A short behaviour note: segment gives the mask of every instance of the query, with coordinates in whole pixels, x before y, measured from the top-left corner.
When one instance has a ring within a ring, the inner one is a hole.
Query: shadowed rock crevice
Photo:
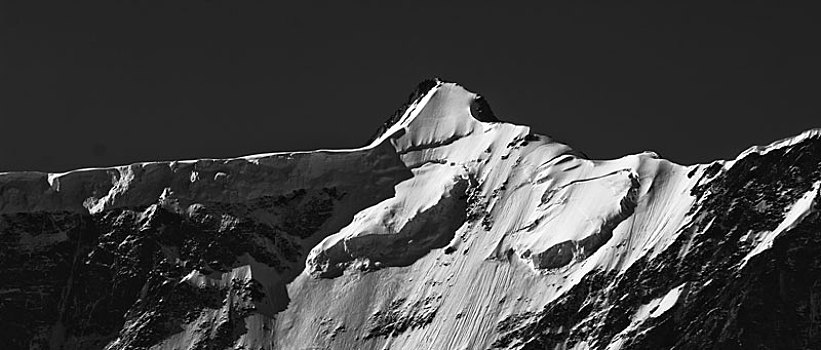
[[[495,115],[486,99],[482,96],[478,96],[478,97],[474,99],[470,105],[470,111],[472,116],[476,119],[483,122],[501,122]]]

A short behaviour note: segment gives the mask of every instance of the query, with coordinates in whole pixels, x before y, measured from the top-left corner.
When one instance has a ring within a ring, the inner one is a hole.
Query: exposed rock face
[[[821,349],[821,131],[815,130],[766,146],[752,148],[733,160],[684,167],[645,153],[604,161],[590,160],[526,127],[499,122],[483,99],[454,84],[427,80],[411,97],[410,101],[383,125],[369,146],[357,149],[259,155],[233,159],[146,163],[106,169],[84,169],[61,174],[0,173],[0,349],[225,349],[705,349]]]

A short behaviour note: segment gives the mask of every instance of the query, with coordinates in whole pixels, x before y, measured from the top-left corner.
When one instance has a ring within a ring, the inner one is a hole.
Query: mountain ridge
[[[226,348],[435,349],[732,348],[787,343],[791,349],[820,343],[813,307],[821,304],[813,286],[821,266],[810,258],[820,249],[821,128],[763,146],[753,146],[734,159],[684,166],[646,152],[609,160],[588,160],[571,148],[521,126],[498,121],[483,98],[453,83],[424,81],[403,108],[386,122],[368,145],[356,149],[269,153],[236,158],[142,163],[53,174],[34,172],[0,173],[0,279],[10,284],[1,288],[0,320],[5,348]],[[780,312],[757,323],[752,315],[763,312],[762,299],[779,295],[771,308]],[[794,281],[792,289],[779,288],[778,277]],[[749,331],[773,329],[771,337]]]

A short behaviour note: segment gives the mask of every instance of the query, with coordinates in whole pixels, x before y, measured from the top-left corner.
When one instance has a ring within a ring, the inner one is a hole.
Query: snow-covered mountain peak
[[[450,142],[458,138],[466,136],[472,133],[479,127],[481,121],[488,122],[498,121],[485,100],[477,94],[469,91],[460,85],[435,79],[423,81],[412,95],[408,104],[393,117],[387,121],[381,134],[372,141],[371,146],[390,140],[397,146],[400,153],[413,149]]]
[[[406,105],[390,118],[367,146],[353,149],[271,153],[236,158],[144,163],[61,173],[0,173],[0,296],[0,322],[13,331],[0,334],[0,348],[150,348],[167,349],[227,348],[276,349],[588,349],[739,348],[785,348],[815,348],[819,277],[821,186],[821,131],[815,130],[742,153],[737,159],[683,167],[647,152],[609,160],[591,160],[525,126],[499,122],[484,99],[454,83],[430,80],[421,83]],[[766,318],[748,317],[764,301],[777,311]]]

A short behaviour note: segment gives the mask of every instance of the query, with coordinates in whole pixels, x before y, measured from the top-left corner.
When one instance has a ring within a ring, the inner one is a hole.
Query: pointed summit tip
[[[417,84],[415,88],[408,97],[406,102],[399,106],[395,112],[381,125],[379,127],[371,138],[367,142],[367,144],[371,144],[381,137],[406,114],[407,110],[429,92],[440,84],[442,83],[439,79],[434,77],[435,78],[426,79]]]
[[[368,140],[368,144],[373,144],[384,138],[387,134],[391,134],[399,129],[401,124],[408,122],[414,109],[426,103],[437,90],[443,87],[450,91],[458,91],[462,94],[470,96],[469,109],[470,114],[474,119],[484,122],[497,122],[501,121],[495,115],[486,99],[482,96],[468,90],[462,86],[456,83],[443,80],[437,77],[434,77],[420,82],[408,97],[407,101],[400,106],[376,131],[372,137]]]

